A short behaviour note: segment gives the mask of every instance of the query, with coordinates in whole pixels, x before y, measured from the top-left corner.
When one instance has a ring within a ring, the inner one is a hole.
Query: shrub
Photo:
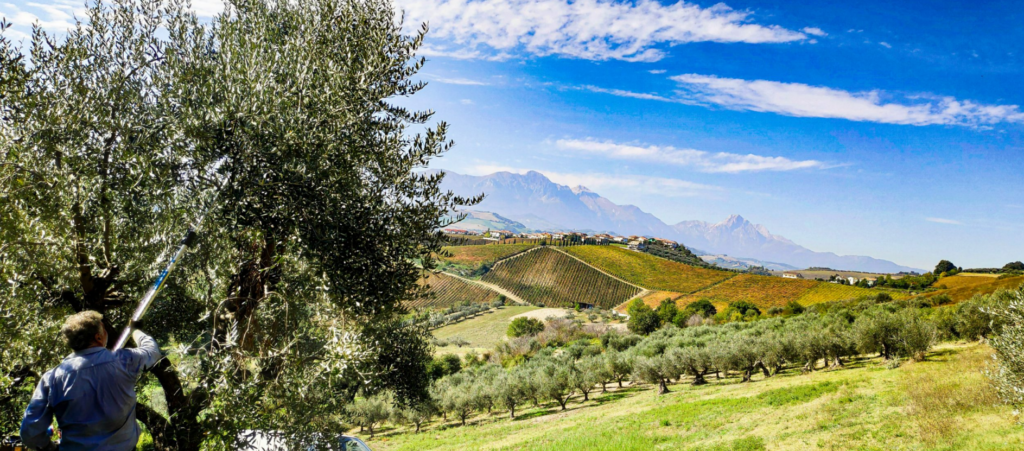
[[[437,380],[443,377],[454,374],[460,371],[462,367],[460,357],[451,353],[442,355],[431,360],[427,365],[427,373],[431,380]]]
[[[656,312],[652,310],[640,299],[635,299],[630,305],[627,311],[630,317],[627,327],[631,332],[642,335],[647,335],[658,329],[661,325],[661,319]]]
[[[679,311],[674,301],[670,299],[664,299],[659,305],[655,311],[659,318],[661,324],[667,324],[673,322]]]
[[[1024,405],[1024,285],[1013,296],[1014,298],[1005,307],[993,312],[1004,320],[1005,324],[997,334],[990,340],[990,344],[995,351],[996,364],[994,368],[989,370],[987,374],[992,380],[996,388],[997,394],[1002,401],[1019,409]]]
[[[507,335],[513,338],[536,335],[544,330],[545,327],[542,321],[532,318],[524,317],[520,317],[514,319],[510,324],[507,330]]]
[[[705,318],[712,317],[717,313],[717,309],[714,306],[708,299],[704,298],[690,304],[683,310],[687,318],[691,317],[692,315],[697,314]]]

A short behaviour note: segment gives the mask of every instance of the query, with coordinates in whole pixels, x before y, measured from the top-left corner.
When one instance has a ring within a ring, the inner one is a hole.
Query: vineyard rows
[[[567,252],[599,268],[624,280],[649,289],[689,293],[705,288],[734,276],[735,273],[699,267],[673,261],[647,254],[628,250],[615,246],[576,246],[563,249]]]
[[[640,289],[614,279],[587,265],[560,252],[547,248],[542,248],[510,260],[497,264],[484,276],[482,280],[502,287],[533,304],[543,304],[550,307],[570,307],[576,304],[590,304],[611,309],[639,293]]]
[[[680,299],[679,304],[686,305],[697,300],[706,298],[716,303],[727,303],[740,300],[748,301],[765,310],[774,306],[783,306],[789,302],[798,299],[801,295],[822,282],[796,279],[785,279],[777,277],[746,274],[741,274],[719,284],[684,297]]]
[[[407,306],[415,308],[445,308],[466,303],[477,304],[489,303],[496,299],[499,295],[495,292],[475,284],[466,282],[460,279],[440,273],[433,273],[419,282],[430,286],[428,296],[409,302]]]
[[[803,293],[797,300],[801,305],[807,306],[819,303],[851,299],[862,297],[875,295],[881,292],[879,289],[871,290],[854,286],[823,282],[818,282],[818,285]],[[902,299],[908,296],[904,293],[893,291],[884,291],[890,294],[893,299]]]

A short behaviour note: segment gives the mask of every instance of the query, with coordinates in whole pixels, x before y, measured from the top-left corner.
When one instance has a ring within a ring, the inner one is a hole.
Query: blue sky
[[[1024,72],[1024,8],[1013,2],[891,2],[731,1],[725,2],[510,0],[398,0],[411,22],[430,21],[432,31],[424,50],[429,60],[421,75],[430,85],[406,105],[437,110],[437,119],[448,121],[456,147],[433,166],[470,174],[537,169],[559,184],[583,184],[619,204],[634,204],[670,223],[691,219],[718,221],[735,212],[813,250],[873,256],[927,269],[944,257],[963,267],[998,266],[1024,257],[1024,93],[1019,88]],[[80,2],[52,3],[0,0],[0,11],[22,34],[36,17],[48,28],[59,29]],[[221,8],[216,2],[193,1],[200,14],[213,14]]]

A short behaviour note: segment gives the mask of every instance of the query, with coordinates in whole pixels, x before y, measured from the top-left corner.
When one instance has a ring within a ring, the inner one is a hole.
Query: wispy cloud
[[[620,1],[610,0],[396,0],[395,5],[406,12],[406,24],[411,30],[425,21],[431,25],[431,39],[441,39],[469,50],[460,55],[485,57],[494,52],[513,52],[539,56],[556,55],[595,60],[657,61],[664,57],[664,53],[655,46],[696,42],[745,43],[781,43],[808,39],[806,34],[774,25],[762,25],[752,22],[752,13],[733,9],[721,3],[706,8],[682,1],[667,5],[654,0]]]
[[[461,99],[460,102],[461,104],[466,105],[472,105],[475,103],[470,99]]]
[[[724,192],[723,188],[679,179],[638,175],[611,174],[594,172],[574,173],[540,170],[535,170],[552,181],[563,185],[574,186],[582,185],[599,193],[603,192],[626,191],[638,194],[652,195],[670,197],[712,197]],[[472,175],[486,175],[498,172],[510,172],[520,174],[524,174],[532,170],[506,166],[486,164],[481,164],[469,168],[466,172]]]
[[[924,219],[929,222],[944,224],[953,225],[963,225],[960,221],[949,219],[932,217],[928,217]]]
[[[891,49],[892,47],[893,46],[888,43],[883,41],[878,44],[888,49]]]
[[[592,92],[609,94],[621,97],[638,98],[636,99],[652,100],[677,103],[687,103],[680,100],[650,93],[640,93],[626,90],[614,89],[608,89],[590,85],[586,85],[581,88]]]
[[[555,142],[556,146],[562,149],[585,152],[619,160],[635,160],[695,168],[702,172],[715,173],[733,173],[771,171],[789,171],[801,169],[820,169],[828,167],[825,163],[814,160],[791,160],[781,156],[771,157],[749,154],[740,154],[721,152],[716,153],[692,149],[681,149],[670,146],[646,146],[616,143],[607,141],[562,139]]]
[[[481,86],[485,86],[490,84],[485,82],[464,78],[434,78],[433,81],[440,83],[458,85]]]
[[[50,32],[65,32],[74,25],[74,15],[83,16],[85,12],[82,2],[69,0],[56,0],[48,3],[29,2],[18,5],[8,2],[0,3],[0,17],[4,17],[14,26],[8,31],[9,36],[15,39],[26,39],[30,37],[31,27],[36,23],[44,30]]]
[[[652,74],[662,74],[666,72],[667,71],[663,69],[660,69],[656,70],[649,70],[648,72]]]
[[[939,124],[973,126],[987,126],[999,123],[1024,123],[1024,114],[1017,105],[986,105],[967,100],[958,100],[952,97],[921,94],[901,97],[878,90],[856,93],[833,88],[762,80],[746,80],[694,74],[669,77],[680,85],[679,95],[685,99],[705,104],[716,105],[731,109],[773,113],[799,117],[835,118],[894,124],[927,125]]]
[[[826,36],[829,34],[819,28],[815,27],[804,27],[801,31],[807,34],[820,37]]]

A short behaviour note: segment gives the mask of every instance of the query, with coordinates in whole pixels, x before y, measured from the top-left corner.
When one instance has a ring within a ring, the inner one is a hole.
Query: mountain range
[[[525,174],[502,172],[481,176],[474,176],[446,171],[441,189],[468,196],[485,193],[485,200],[469,209],[465,228],[482,227],[485,220],[489,229],[501,224],[514,224],[512,228],[524,228],[528,230],[597,232],[667,238],[678,241],[690,248],[708,254],[719,254],[779,263],[795,267],[819,267],[880,273],[919,272],[923,270],[900,265],[890,261],[870,257],[811,251],[784,237],[771,234],[765,226],[751,223],[740,215],[733,215],[719,223],[690,220],[671,225],[633,205],[619,205],[582,186],[571,187],[554,183],[539,172],[531,171]]]

